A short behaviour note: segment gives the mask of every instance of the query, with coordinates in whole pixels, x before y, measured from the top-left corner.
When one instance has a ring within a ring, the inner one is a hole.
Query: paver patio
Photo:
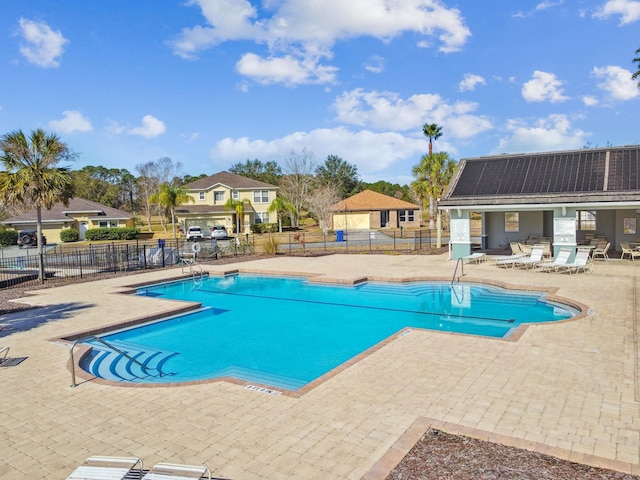
[[[64,478],[90,454],[140,456],[147,467],[161,461],[208,465],[216,476],[237,479],[381,479],[431,423],[459,432],[543,451],[563,458],[640,474],[640,429],[636,293],[640,268],[627,261],[596,262],[593,274],[566,275],[497,268],[489,262],[464,266],[467,277],[530,287],[557,288],[557,295],[585,304],[594,312],[580,320],[528,327],[516,342],[417,330],[396,338],[297,398],[285,395],[273,396],[222,381],[188,386],[148,388],[111,386],[88,380],[71,389],[68,347],[49,341],[77,331],[167,311],[184,305],[178,302],[120,294],[130,285],[180,275],[177,269],[47,289],[25,299],[28,303],[44,307],[16,314],[31,319],[27,328],[0,337],[0,346],[11,346],[11,355],[30,357],[19,365],[0,369],[0,475],[1,479]],[[365,277],[390,279],[435,277],[451,279],[455,264],[443,255],[335,255],[323,257],[275,258],[207,268],[214,274],[232,270],[308,274],[320,279],[347,282]],[[0,316],[0,325],[11,319]]]

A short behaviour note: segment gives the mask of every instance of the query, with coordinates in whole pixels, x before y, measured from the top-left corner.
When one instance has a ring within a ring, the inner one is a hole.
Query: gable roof
[[[225,171],[223,171],[195,181],[184,186],[188,190],[208,190],[218,185],[222,185],[234,189],[268,188],[277,188],[276,186],[239,175]]]
[[[61,202],[54,205],[50,211],[43,207],[42,212],[42,222],[67,222],[73,220],[69,215],[72,214],[86,214],[90,219],[111,220],[127,220],[134,217],[132,214],[85,199],[81,198],[71,198],[66,206]],[[31,223],[36,222],[37,216],[35,208],[34,210],[12,217],[0,223],[6,224],[21,223]]]
[[[492,156],[466,159],[461,160],[455,175],[444,197],[440,202],[440,207],[459,206],[513,204],[543,204],[605,202],[640,202],[640,145],[526,154]]]
[[[389,196],[369,190],[365,190],[337,203],[332,206],[334,211],[360,211],[383,210],[419,210],[420,206]]]

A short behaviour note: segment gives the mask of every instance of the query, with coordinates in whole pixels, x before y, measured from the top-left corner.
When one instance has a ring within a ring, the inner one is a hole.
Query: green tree
[[[637,49],[635,53],[637,56],[633,59],[633,63],[636,63],[638,70],[633,74],[631,78],[634,80],[638,80],[638,88],[640,88],[640,48],[638,49]]]
[[[244,218],[245,207],[251,206],[251,202],[247,199],[239,200],[231,198],[227,200],[224,206],[224,211],[232,210],[235,211],[236,219],[236,232],[237,234],[241,233],[241,227],[243,216]]]
[[[164,183],[160,185],[158,192],[151,195],[149,201],[162,207],[171,214],[172,233],[175,240],[176,239],[175,216],[175,211],[177,207],[186,203],[194,202],[194,199],[188,194],[186,190],[180,187],[176,187],[172,186],[168,183]]]
[[[423,124],[423,134],[429,138],[429,156],[431,156],[433,151],[432,146],[432,141],[440,138],[443,134],[441,127],[434,123],[435,124]]]
[[[286,197],[278,196],[272,202],[267,211],[269,213],[276,212],[278,221],[279,232],[282,233],[282,220],[283,216],[287,215],[292,216],[295,214],[295,207]]]
[[[39,267],[39,280],[44,283],[44,276],[42,222],[42,208],[51,209],[57,202],[63,202],[66,206],[74,194],[69,167],[57,166],[60,162],[76,158],[69,148],[56,134],[48,134],[41,129],[36,129],[28,137],[20,130],[3,135],[0,140],[1,162],[3,169],[0,173],[0,199],[6,204],[30,204],[36,208]]]
[[[316,180],[321,186],[331,185],[335,187],[340,198],[341,199],[347,198],[353,194],[359,182],[359,177],[357,167],[345,161],[341,158],[335,155],[329,155],[323,165],[317,166],[315,170]]]
[[[429,218],[429,228],[433,230],[434,224],[435,214],[437,210],[439,200],[442,196],[454,173],[457,165],[455,161],[449,158],[447,152],[441,152],[430,155],[424,155],[419,164],[412,167],[412,174],[416,179],[411,185],[411,187],[420,201],[424,211],[428,206]]]
[[[244,163],[237,163],[231,166],[229,170],[232,173],[273,185],[277,185],[282,173],[281,167],[274,161],[269,161],[265,163],[257,159],[251,160],[247,159]]]
[[[358,193],[368,189],[373,191],[379,193],[412,203],[414,200],[411,193],[410,187],[407,185],[400,186],[399,184],[392,184],[386,181],[381,180],[373,183],[360,182],[355,193]]]

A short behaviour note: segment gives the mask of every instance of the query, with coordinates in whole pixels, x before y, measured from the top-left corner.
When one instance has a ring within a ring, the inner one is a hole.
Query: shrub
[[[275,223],[256,223],[258,224],[253,224],[251,227],[252,232],[257,234],[266,233],[275,233],[278,229],[278,225]]]
[[[18,234],[17,230],[13,229],[9,229],[4,226],[0,226],[0,246],[4,246],[15,245],[17,244]]]
[[[73,228],[69,228],[61,230],[60,234],[60,238],[62,242],[77,242],[79,239],[79,233],[77,229]]]
[[[267,239],[265,239],[262,245],[263,248],[266,254],[269,255],[275,256],[277,253],[277,251],[279,243],[277,239],[271,235],[269,235]]]
[[[85,238],[90,241],[126,240],[133,240],[137,238],[139,233],[136,228],[122,227],[115,228],[99,228],[87,230]]]

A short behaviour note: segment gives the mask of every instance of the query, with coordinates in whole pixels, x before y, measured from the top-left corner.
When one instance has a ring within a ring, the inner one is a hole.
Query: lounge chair
[[[164,463],[158,463],[152,467],[142,480],[172,480],[195,479],[201,479],[205,474],[209,480],[211,479],[211,471],[205,466],[200,466],[176,464]]]
[[[547,262],[542,262],[538,263],[535,267],[541,271],[545,272],[556,271],[561,267],[568,263],[572,252],[572,248],[563,248],[561,247],[556,257],[553,261]]]
[[[635,257],[640,257],[640,250],[635,249],[631,248],[629,243],[627,242],[620,242],[620,244],[622,251],[621,259],[625,259],[625,255],[629,255],[629,259],[631,259],[634,263],[635,261]]]
[[[526,267],[524,268],[534,267],[537,263],[541,262],[544,254],[544,245],[540,244],[537,244],[533,246],[530,256],[515,259],[512,263],[512,267]]]
[[[5,361],[8,354],[9,350],[10,347],[0,347],[0,354],[4,354],[2,358],[0,359],[0,363],[4,362]]]
[[[596,257],[602,257],[607,262],[609,258],[607,253],[610,247],[611,243],[607,242],[604,246],[604,248],[602,243],[599,243],[597,247],[593,250],[593,251],[592,257],[595,261]]]
[[[486,262],[487,258],[485,253],[476,252],[471,254],[464,257],[462,257],[464,262],[467,263],[479,263]]]
[[[557,268],[557,271],[566,271],[571,274],[573,272],[578,273],[582,270],[588,273],[591,273],[593,269],[593,264],[590,258],[590,248],[578,248],[575,258],[573,262],[569,262]]]
[[[126,478],[135,469],[136,465],[140,466],[135,470],[139,470],[136,479],[142,475],[142,462],[139,458],[129,457],[91,456],[85,460],[84,464],[80,466],[72,473],[67,478],[67,480],[121,480]]]

